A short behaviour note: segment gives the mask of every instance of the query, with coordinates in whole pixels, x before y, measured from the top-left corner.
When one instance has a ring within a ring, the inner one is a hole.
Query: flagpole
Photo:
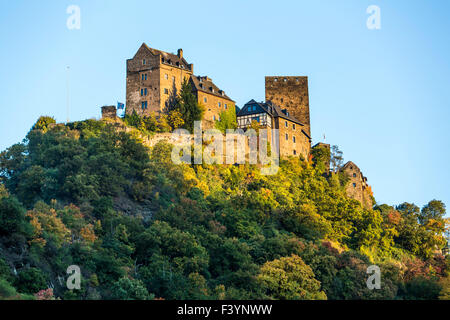
[[[69,123],[69,102],[70,104],[69,95],[69,72],[70,68],[71,67],[67,66],[66,84],[67,94],[66,100],[66,104],[67,122],[65,123]]]

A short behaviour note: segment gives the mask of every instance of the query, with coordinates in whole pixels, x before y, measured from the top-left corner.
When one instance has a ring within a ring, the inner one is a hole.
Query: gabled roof
[[[161,55],[163,59],[162,58],[162,63],[164,64],[189,70],[191,69],[191,65],[182,57],[180,58],[178,55],[162,51],[157,49],[151,48],[144,43],[141,45],[141,49],[143,47],[155,56],[157,55]]]
[[[342,170],[346,169],[351,166],[357,168],[359,170],[360,170],[358,166],[354,163],[351,161],[349,161],[343,165],[341,169]]]
[[[294,117],[290,115],[286,112],[282,110],[279,106],[275,104],[270,101],[265,102],[256,102],[253,98],[243,106],[237,115],[238,116],[248,115],[251,114],[255,114],[263,112],[267,113],[273,117],[279,117],[288,120],[297,124],[301,126],[305,125]],[[248,111],[248,106],[255,106],[257,107],[255,111]],[[308,137],[310,136],[305,133]]]
[[[226,95],[224,91],[218,88],[212,81],[212,79],[206,76],[197,76],[193,75],[192,77],[191,75],[191,82],[193,86],[194,91],[200,91],[226,99],[232,102],[234,102],[233,100]]]

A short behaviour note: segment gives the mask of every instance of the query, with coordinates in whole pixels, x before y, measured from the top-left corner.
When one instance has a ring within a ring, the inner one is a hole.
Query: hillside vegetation
[[[23,142],[12,146],[0,154],[0,299],[334,299],[449,299],[449,260],[439,253],[445,242],[443,237],[445,208],[442,202],[433,200],[421,209],[409,202],[393,206],[380,204],[369,210],[344,195],[346,177],[341,174],[326,175],[322,152],[316,152],[312,159],[284,159],[276,176],[262,176],[258,167],[253,165],[175,165],[170,161],[171,145],[160,142],[151,151],[141,143],[139,136],[117,130],[107,122],[91,120],[55,126],[49,118],[40,118]],[[67,269],[69,265],[79,265],[82,274],[80,291],[66,289]],[[366,285],[368,265],[378,265],[382,271],[381,290],[369,290]]]

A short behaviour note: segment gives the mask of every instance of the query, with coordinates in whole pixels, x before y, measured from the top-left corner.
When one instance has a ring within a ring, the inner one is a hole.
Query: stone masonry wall
[[[276,118],[275,123],[275,128],[279,129],[279,136],[280,156],[285,157],[292,156],[297,157],[301,155],[307,160],[310,150],[310,142],[308,137],[303,133],[301,131],[303,127],[288,120],[281,118]],[[294,136],[295,138],[295,143],[294,140]]]
[[[307,77],[279,76],[267,76],[265,79],[265,95],[266,101],[271,101],[284,109],[287,109],[291,115],[305,125],[304,129],[310,137],[310,113],[309,106],[308,83]]]

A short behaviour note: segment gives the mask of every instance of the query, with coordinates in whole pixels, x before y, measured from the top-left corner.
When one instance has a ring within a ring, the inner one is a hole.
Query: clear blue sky
[[[59,121],[66,120],[66,66],[70,65],[70,121],[99,117],[101,105],[125,102],[125,60],[132,57],[142,43],[169,52],[183,48],[186,59],[193,64],[195,73],[209,76],[241,106],[250,99],[264,100],[264,75],[304,75],[309,76],[311,117],[313,143],[321,141],[326,133],[326,142],[339,145],[346,159],[357,163],[368,178],[379,203],[398,204],[404,201],[413,202],[421,206],[435,197],[450,205],[449,130],[450,48],[450,1],[371,0],[289,1],[124,1],[61,0],[57,1],[2,1],[0,5],[0,98],[2,114],[0,118],[0,150],[20,141],[40,115],[52,115]],[[66,27],[67,7],[74,4],[81,8],[81,30],[70,30]],[[366,8],[373,3],[381,8],[381,30],[368,30]]]

